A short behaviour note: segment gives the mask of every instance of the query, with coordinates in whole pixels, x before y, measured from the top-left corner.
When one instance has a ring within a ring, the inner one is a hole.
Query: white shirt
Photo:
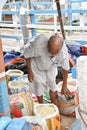
[[[58,54],[56,54],[52,59],[50,53],[48,51],[47,44],[50,36],[47,36],[43,34],[42,34],[38,36],[34,39],[34,41],[30,43],[27,44],[29,45],[25,45],[24,48],[24,57],[27,58],[31,58],[31,62],[32,60],[35,61],[36,67],[37,65],[38,70],[50,70],[52,66],[56,66],[54,67],[60,66],[64,69],[66,70],[70,70],[69,69],[68,54],[66,45],[65,44],[64,42],[62,48]]]

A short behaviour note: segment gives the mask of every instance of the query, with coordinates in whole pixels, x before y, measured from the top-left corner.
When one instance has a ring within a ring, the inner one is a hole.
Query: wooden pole
[[[65,38],[64,25],[63,24],[62,17],[60,4],[60,0],[55,0],[57,8],[59,18],[60,22],[61,31],[64,39],[65,39]]]
[[[31,0],[28,0],[29,11],[31,8]]]

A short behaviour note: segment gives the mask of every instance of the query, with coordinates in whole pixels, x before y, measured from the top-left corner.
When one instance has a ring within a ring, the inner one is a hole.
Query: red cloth
[[[87,45],[82,45],[82,52],[83,54],[87,54]]]

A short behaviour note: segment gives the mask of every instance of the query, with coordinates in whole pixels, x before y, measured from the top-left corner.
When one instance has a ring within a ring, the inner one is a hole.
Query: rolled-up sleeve
[[[66,46],[64,42],[62,49],[59,54],[59,56],[60,66],[64,69],[68,71],[70,69],[68,57],[68,51]]]
[[[67,58],[66,57],[63,61],[62,66],[63,69],[68,71],[70,69],[69,62]]]

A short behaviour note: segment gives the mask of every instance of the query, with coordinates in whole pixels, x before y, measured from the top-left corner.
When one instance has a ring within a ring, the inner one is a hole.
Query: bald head
[[[63,38],[60,36],[56,35],[52,35],[49,40],[48,43],[48,50],[51,54],[55,55],[56,54],[61,50],[63,43]]]

